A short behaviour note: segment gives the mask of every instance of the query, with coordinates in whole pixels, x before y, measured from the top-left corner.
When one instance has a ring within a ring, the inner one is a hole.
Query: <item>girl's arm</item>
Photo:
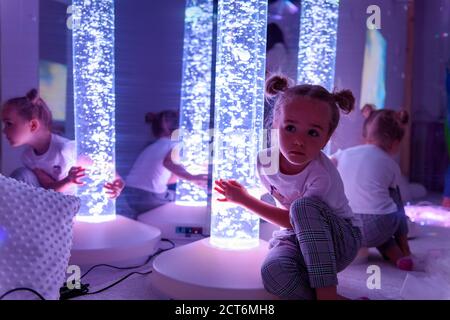
[[[37,168],[33,170],[36,175],[39,182],[42,188],[46,189],[50,189],[54,190],[58,192],[63,192],[68,189],[71,185],[76,184],[80,185],[84,183],[80,179],[85,176],[85,169],[81,167],[72,167],[69,171],[68,176],[58,181],[54,179],[48,174],[44,170]]]
[[[41,169],[35,169],[33,170],[36,175],[39,182],[42,188],[46,189],[50,189],[54,190],[58,192],[63,192],[65,191],[74,184],[80,185],[84,183],[80,179],[85,176],[85,170],[81,167],[72,167],[69,172],[68,176],[58,181],[54,179],[43,170]],[[121,193],[125,185],[124,181],[120,177],[116,172],[116,178],[113,182],[109,182],[104,185],[106,190],[106,194],[112,199],[116,199]]]
[[[290,221],[289,210],[278,208],[256,198],[250,195],[244,187],[234,180],[219,180],[215,181],[216,185],[215,190],[224,196],[224,198],[216,200],[223,202],[232,202],[242,206],[254,212],[266,220],[270,221],[272,223],[282,227],[292,229]]]
[[[56,189],[57,186],[56,183],[59,182],[54,179],[48,174],[43,170],[38,168],[34,168],[33,171],[37,178],[41,187],[48,190],[48,189],[52,189],[56,191],[59,191],[57,190]]]
[[[170,150],[167,154],[163,162],[164,167],[165,167],[174,174],[180,178],[183,179],[191,181],[200,185],[206,185],[207,183],[208,176],[209,175],[205,174],[194,175],[188,172],[182,165],[175,163],[172,159],[172,150]]]
[[[55,183],[50,185],[48,189],[52,189],[58,192],[65,192],[72,184],[68,178],[68,177],[65,178],[59,181],[55,181]]]
[[[172,173],[170,178],[169,179],[168,184],[172,184],[177,183],[178,179],[177,175],[176,175]]]

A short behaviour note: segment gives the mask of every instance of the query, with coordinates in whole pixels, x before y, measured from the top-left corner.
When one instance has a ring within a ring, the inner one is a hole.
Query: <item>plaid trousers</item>
[[[392,246],[397,245],[394,237],[403,236],[407,236],[408,232],[407,217],[404,208],[399,188],[390,188],[389,190],[391,198],[393,199],[397,206],[397,212],[386,214],[355,214],[359,216],[362,222],[362,245],[365,247],[377,247],[382,252]]]
[[[270,250],[261,268],[263,283],[267,291],[284,299],[300,299],[311,300],[316,298],[314,288],[319,288],[338,285],[337,273],[341,271],[353,261],[361,245],[361,232],[358,227],[354,227],[349,219],[344,219],[334,214],[332,209],[321,200],[314,198],[302,198],[294,201],[290,209],[290,218],[293,230],[286,229],[275,232],[270,242]]]

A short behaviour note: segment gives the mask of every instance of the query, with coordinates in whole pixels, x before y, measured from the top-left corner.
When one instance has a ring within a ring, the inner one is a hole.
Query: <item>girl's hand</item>
[[[245,187],[240,184],[234,180],[224,180],[220,179],[215,181],[216,186],[213,189],[220,193],[224,198],[216,200],[223,202],[232,202],[238,204],[244,204],[250,196]]]
[[[76,184],[78,185],[82,185],[85,183],[79,179],[82,179],[85,175],[85,170],[83,167],[75,166],[70,169],[67,178],[66,176],[66,180],[70,183]]]
[[[111,183],[109,182],[104,185],[104,188],[107,189],[106,193],[109,197],[111,199],[115,199],[120,196],[121,193],[124,188],[125,184],[123,180],[121,178],[117,178]]]
[[[208,174],[198,174],[193,176],[191,180],[191,181],[196,184],[200,187],[205,189],[207,188],[208,178]]]

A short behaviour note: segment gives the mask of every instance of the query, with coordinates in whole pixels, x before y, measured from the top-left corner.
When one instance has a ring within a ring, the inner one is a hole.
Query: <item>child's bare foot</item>
[[[411,255],[405,255],[399,247],[400,246],[394,245],[382,251],[380,249],[380,252],[383,256],[388,258],[390,262],[394,264],[398,268],[405,271],[411,271],[413,268],[413,262],[410,256]],[[408,250],[409,252],[409,248],[408,246]]]
[[[399,269],[406,271],[412,271],[414,266],[413,261],[410,257],[406,256],[401,258],[396,261],[396,264]]]
[[[444,197],[442,201],[442,204],[441,204],[443,207],[450,208],[450,197]]]

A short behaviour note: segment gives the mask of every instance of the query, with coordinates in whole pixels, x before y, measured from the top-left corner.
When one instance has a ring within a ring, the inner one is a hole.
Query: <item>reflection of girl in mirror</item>
[[[269,77],[275,74],[281,74],[285,72],[284,65],[287,61],[287,47],[283,32],[277,23],[269,23],[267,26],[266,60],[266,77]],[[270,129],[272,125],[273,116],[272,112],[274,101],[270,98],[266,98],[264,104],[264,127],[267,131],[266,138],[267,147],[271,145],[271,140]]]
[[[269,23],[267,26],[267,33],[266,56],[266,73],[270,74],[277,73],[286,72],[283,67],[286,62],[287,58],[287,47],[284,36],[283,32],[277,23]]]
[[[335,164],[342,178],[346,195],[349,201],[350,206],[355,214],[362,222],[362,232],[363,238],[362,245],[369,248],[376,247],[381,254],[400,269],[410,271],[414,268],[408,241],[408,219],[405,212],[400,192],[401,170],[394,157],[399,152],[401,143],[410,117],[406,111],[397,111],[386,109],[375,110],[374,105],[366,104],[361,111],[366,119],[363,126],[363,136],[366,144],[357,146],[338,152],[332,156],[332,160]]]
[[[12,173],[12,177],[32,185],[67,193],[74,193],[74,186],[83,184],[82,179],[85,175],[85,168],[76,165],[75,143],[51,132],[52,122],[52,113],[44,101],[38,94],[37,89],[33,89],[23,97],[12,98],[3,104],[1,116],[4,126],[3,132],[12,147],[18,147],[23,145],[27,147],[22,156],[24,167],[17,169]],[[105,184],[106,193],[112,198],[118,197],[123,189],[123,181],[119,178]]]
[[[176,177],[191,181],[203,187],[207,186],[207,174],[201,174],[195,175],[191,174],[172,157],[177,153],[172,151],[177,144],[177,142],[171,139],[173,132],[178,129],[178,112],[168,110],[157,113],[147,113],[145,117],[145,121],[150,124],[154,137],[158,139],[143,150],[136,160],[126,180],[127,185],[124,191],[125,196],[130,207],[138,214],[151,210],[169,202],[174,201],[175,197],[174,191],[168,189],[167,185],[176,181]]]

